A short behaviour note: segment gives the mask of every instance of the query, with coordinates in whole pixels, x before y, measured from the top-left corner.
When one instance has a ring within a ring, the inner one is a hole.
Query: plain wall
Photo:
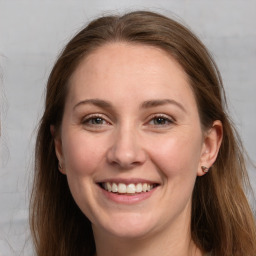
[[[137,9],[150,9],[178,19],[191,28],[202,40],[213,54],[222,74],[230,107],[230,111],[244,142],[246,148],[254,163],[256,163],[256,81],[255,77],[256,69],[256,1],[240,0],[191,1],[187,0],[133,0],[129,1],[111,0],[95,0],[91,1],[71,0],[0,0],[0,70],[2,78],[0,78],[6,97],[5,104],[1,96],[1,118],[3,123],[1,140],[0,201],[0,255],[6,256],[13,255],[32,255],[29,241],[24,243],[29,238],[28,217],[28,206],[33,164],[33,152],[35,137],[35,130],[43,108],[44,89],[49,73],[58,53],[73,35],[92,18],[104,13],[120,13]],[[250,167],[250,179],[256,192],[256,177],[255,170]]]

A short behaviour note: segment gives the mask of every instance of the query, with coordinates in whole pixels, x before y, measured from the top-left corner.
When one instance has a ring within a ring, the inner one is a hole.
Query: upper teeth
[[[114,183],[107,182],[103,183],[103,188],[108,191],[110,192],[119,193],[127,193],[131,194],[135,193],[146,192],[150,191],[153,187],[153,185],[152,184],[142,183],[132,184],[134,183],[129,184],[119,183]]]

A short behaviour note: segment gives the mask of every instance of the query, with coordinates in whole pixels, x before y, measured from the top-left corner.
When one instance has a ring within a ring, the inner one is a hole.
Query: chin
[[[148,234],[154,229],[153,221],[149,218],[145,218],[145,216],[137,216],[133,214],[132,216],[123,216],[120,218],[115,217],[111,217],[112,221],[108,222],[103,226],[98,229],[104,228],[103,229],[112,236],[120,238],[132,239],[136,238],[136,239],[145,237]]]
[[[151,231],[147,228],[139,227],[130,227],[126,226],[128,227],[115,229],[111,228],[111,229],[107,231],[113,236],[122,239],[122,238],[127,239],[141,239],[147,236],[150,232]]]

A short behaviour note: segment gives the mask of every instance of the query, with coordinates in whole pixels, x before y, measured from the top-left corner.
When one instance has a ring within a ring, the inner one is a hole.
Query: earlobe
[[[214,120],[212,127],[205,133],[201,156],[200,163],[198,167],[198,176],[202,176],[206,174],[214,163],[218,155],[218,154],[221,144],[223,136],[223,127],[221,121],[217,120],[215,122]]]
[[[62,148],[62,144],[61,139],[59,135],[57,135],[55,127],[52,124],[50,127],[50,131],[52,136],[54,140],[54,144],[56,156],[58,160],[58,168],[61,173],[65,174],[64,168],[63,165],[64,160],[63,157]]]

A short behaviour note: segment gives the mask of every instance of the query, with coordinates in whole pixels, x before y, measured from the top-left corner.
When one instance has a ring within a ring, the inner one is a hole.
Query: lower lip
[[[132,204],[140,202],[145,200],[151,197],[154,192],[156,191],[157,187],[154,188],[148,192],[136,193],[138,194],[131,195],[121,194],[109,192],[101,188],[103,195],[107,197],[110,200],[117,203],[122,204]]]

